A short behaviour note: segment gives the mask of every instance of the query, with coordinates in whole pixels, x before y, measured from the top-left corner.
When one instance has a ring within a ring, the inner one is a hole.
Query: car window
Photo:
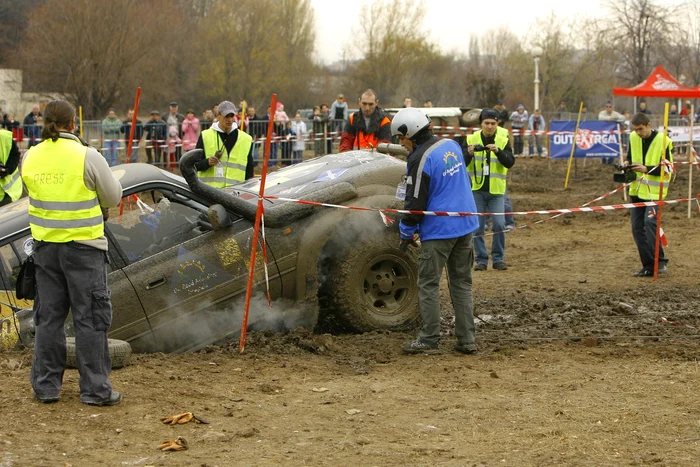
[[[110,210],[110,217],[106,224],[113,238],[129,262],[135,262],[197,237],[212,229],[208,222],[206,207],[181,193],[165,190],[148,190],[129,195],[122,200],[123,206]]]
[[[0,247],[0,273],[2,277],[2,286],[3,290],[14,290],[17,275],[19,271],[20,261],[12,248],[12,245],[9,243]]]
[[[4,245],[0,246],[0,273],[2,276],[2,286],[7,290],[14,290],[16,279],[20,269],[21,263],[27,256],[27,252],[31,249],[31,236],[28,230],[26,235]]]

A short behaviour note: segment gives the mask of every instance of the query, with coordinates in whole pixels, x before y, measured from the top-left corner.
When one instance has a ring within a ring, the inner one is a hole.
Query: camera
[[[636,179],[636,175],[634,171],[629,166],[625,166],[620,164],[615,164],[614,168],[620,172],[614,174],[613,177],[614,182],[619,183],[630,183]]]
[[[489,151],[489,149],[482,145],[478,144],[474,146],[474,152],[487,151]]]

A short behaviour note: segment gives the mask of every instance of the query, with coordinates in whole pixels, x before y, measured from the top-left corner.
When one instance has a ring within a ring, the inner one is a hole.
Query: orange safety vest
[[[353,148],[363,149],[376,148],[380,139],[373,133],[367,133],[358,130],[355,136],[353,144]],[[391,124],[391,120],[387,117],[385,115],[379,124],[379,129],[386,124]],[[350,125],[354,125],[354,113],[349,116],[349,121]]]

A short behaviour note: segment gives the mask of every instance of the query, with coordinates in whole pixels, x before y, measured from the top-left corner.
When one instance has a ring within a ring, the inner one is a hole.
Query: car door
[[[140,342],[144,342],[147,348],[154,348],[153,336],[147,322],[143,309],[138,301],[134,301],[134,290],[124,273],[112,262],[108,267],[108,287],[112,293],[113,318],[108,337],[129,341],[132,347],[142,349]],[[9,303],[20,308],[31,309],[33,304],[31,300],[17,300],[14,296],[15,279],[21,263],[32,249],[32,239],[28,225],[26,230],[5,241],[0,242],[0,254],[3,266],[3,289]],[[69,315],[66,324],[66,333],[74,336],[72,320]]]
[[[128,263],[122,269],[132,284],[154,334],[156,349],[164,352],[183,351],[214,342],[240,329],[243,306],[247,282],[252,238],[252,224],[238,217],[230,227],[214,232],[208,222],[205,203],[195,199],[191,193],[171,187],[156,187],[126,196],[132,201],[132,207],[108,222],[108,227]],[[280,294],[281,282],[278,276],[271,281],[271,293],[274,298]],[[262,259],[256,267],[255,283],[264,283]]]

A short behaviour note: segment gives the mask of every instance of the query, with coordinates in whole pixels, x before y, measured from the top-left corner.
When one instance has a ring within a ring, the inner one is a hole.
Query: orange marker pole
[[[263,201],[271,143],[274,121],[272,113],[268,122],[267,134],[265,143],[263,163],[260,184],[258,203],[256,214],[251,251],[249,274],[248,278],[243,319],[239,347],[240,354],[244,352],[251,298],[259,233],[262,215],[263,215]],[[272,94],[271,104],[270,109],[275,109],[277,101],[277,94]]]
[[[664,163],[666,160],[666,152],[668,133],[667,134],[669,107],[668,101],[665,105],[664,115],[663,142],[662,152],[660,160],[660,166],[661,172],[659,192],[659,201],[662,200],[664,187],[664,179],[666,172],[666,167]],[[656,223],[655,248],[654,271],[654,280],[658,280],[658,268],[660,248],[660,236],[661,224],[662,204],[657,205]]]

